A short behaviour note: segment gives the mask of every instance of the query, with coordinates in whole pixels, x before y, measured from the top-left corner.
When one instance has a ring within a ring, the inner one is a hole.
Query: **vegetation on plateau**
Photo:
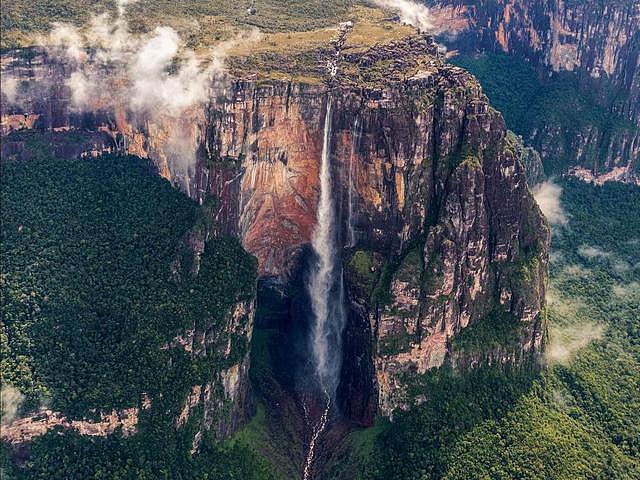
[[[349,0],[334,0],[330,1],[312,0],[301,2],[294,0],[239,0],[233,1],[211,0],[190,0],[177,2],[169,0],[140,0],[126,5],[129,23],[141,31],[153,30],[158,23],[169,23],[178,28],[196,20],[201,23],[201,27],[213,35],[223,36],[226,30],[236,27],[250,28],[254,26],[269,32],[308,30],[337,23],[353,2]],[[8,40],[18,41],[34,32],[47,32],[53,22],[62,22],[73,23],[79,26],[87,24],[92,14],[116,13],[116,1],[93,2],[85,0],[37,0],[33,1],[17,0],[5,0],[2,6],[2,30],[10,36]]]

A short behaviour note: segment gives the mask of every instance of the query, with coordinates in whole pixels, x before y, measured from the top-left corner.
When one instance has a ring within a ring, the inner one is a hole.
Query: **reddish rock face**
[[[610,112],[620,124],[629,123],[627,127],[608,128],[595,122],[566,137],[571,137],[565,145],[562,140],[565,130],[575,126],[552,124],[544,125],[529,132],[527,140],[547,159],[567,158],[581,170],[589,170],[590,176],[640,184],[640,62],[640,3],[633,1],[626,2],[526,0],[438,0],[434,2],[434,11],[442,15],[449,14],[459,22],[466,22],[466,28],[459,29],[456,36],[444,39],[453,49],[473,54],[480,52],[501,52],[530,61],[545,77],[553,72],[574,72],[581,86],[590,98],[595,95],[605,96],[600,101],[602,110]],[[605,82],[601,88],[605,94],[595,92],[600,80]],[[608,94],[617,89],[623,94],[613,98]]]
[[[258,83],[236,80],[213,95],[209,104],[195,107],[180,118],[157,117],[152,121],[125,113],[93,112],[94,129],[108,133],[113,140],[112,148],[153,158],[160,172],[209,209],[212,235],[220,230],[240,237],[246,249],[258,258],[260,275],[288,284],[291,271],[299,268],[300,248],[309,243],[316,221],[324,117],[328,95],[332,97],[331,155],[333,183],[342,239],[346,239],[347,224],[353,227],[356,242],[340,253],[348,262],[356,249],[373,258],[371,279],[376,285],[376,296],[346,269],[349,317],[340,390],[346,393],[340,403],[353,420],[367,425],[378,409],[386,415],[415,401],[407,397],[406,374],[420,374],[446,363],[465,369],[483,361],[520,362],[537,355],[541,348],[543,323],[540,313],[544,297],[548,230],[526,184],[524,172],[499,113],[491,109],[476,80],[462,69],[446,64],[435,55],[425,55],[407,69],[410,73],[363,81],[350,76],[338,77],[329,85],[306,85],[283,82]],[[520,323],[518,343],[504,350],[465,356],[451,347],[454,338],[464,329],[487,319],[498,308]],[[397,57],[397,48],[380,47],[345,59],[351,68],[369,69],[372,65],[406,61]],[[222,380],[230,398],[243,398],[247,367],[244,363]],[[81,117],[63,114],[48,118],[48,123],[83,132],[92,130]],[[176,136],[193,146],[194,161],[180,171],[182,157],[171,145]],[[46,111],[63,111],[63,97],[53,95],[48,101],[52,109],[32,108],[25,113],[46,115]],[[192,403],[208,402],[204,387],[186,400],[186,416]],[[425,40],[401,48],[431,52],[436,48]],[[13,131],[4,138],[9,141],[27,131]],[[46,129],[47,122],[33,128]]]
[[[237,231],[246,249],[258,257],[260,273],[264,275],[279,275],[283,273],[293,249],[309,241],[315,224],[315,206],[317,202],[319,181],[318,176],[322,145],[322,112],[324,100],[324,89],[284,84],[260,87],[240,82],[233,85],[230,96],[212,107],[205,148],[210,157],[200,161],[199,167],[209,179],[208,186],[210,192],[223,199],[220,210],[225,212],[227,228]],[[228,193],[228,182],[219,182],[220,172],[229,170],[231,164],[235,181],[234,195]]]

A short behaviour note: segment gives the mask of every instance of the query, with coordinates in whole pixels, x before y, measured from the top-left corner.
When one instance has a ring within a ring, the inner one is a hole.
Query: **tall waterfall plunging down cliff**
[[[312,239],[314,258],[310,271],[310,276],[307,286],[313,314],[313,321],[311,333],[311,343],[314,367],[316,372],[318,384],[325,398],[323,411],[316,424],[311,426],[311,437],[304,467],[303,480],[309,479],[317,439],[325,429],[338,382],[342,355],[342,342],[341,338],[344,327],[343,293],[343,277],[341,268],[335,263],[339,255],[337,245],[336,218],[332,187],[330,153],[331,129],[331,101],[330,96],[327,103],[324,125],[323,144],[320,171],[320,195],[317,214],[317,222]]]
[[[336,263],[338,257],[335,206],[332,187],[330,156],[331,122],[331,99],[327,103],[324,127],[323,145],[320,172],[320,195],[317,214],[317,222],[312,239],[314,258],[307,287],[310,296],[313,315],[313,322],[311,336],[313,359],[319,383],[322,389],[326,390],[331,398],[334,394],[337,386],[341,360],[341,336],[344,325],[342,273]]]

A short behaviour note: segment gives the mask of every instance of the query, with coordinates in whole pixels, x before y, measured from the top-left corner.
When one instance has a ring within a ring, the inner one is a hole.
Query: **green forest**
[[[290,459],[281,457],[287,437],[270,431],[260,393],[273,381],[266,345],[271,332],[258,332],[249,346],[244,336],[232,338],[232,353],[222,356],[212,347],[203,358],[193,358],[184,349],[169,346],[175,337],[188,328],[221,332],[225,316],[237,302],[253,298],[256,287],[256,262],[235,239],[215,235],[206,243],[197,275],[193,275],[194,258],[184,239],[212,227],[205,210],[217,201],[210,196],[201,207],[158,176],[152,164],[136,157],[105,156],[92,160],[47,158],[45,154],[29,162],[2,163],[1,312],[3,321],[0,339],[3,383],[18,388],[24,395],[19,414],[45,406],[74,418],[94,418],[100,412],[141,405],[143,396],[150,397],[152,408],[141,410],[136,434],[128,437],[119,432],[103,438],[53,430],[30,443],[28,456],[2,445],[3,479],[278,479]],[[424,395],[425,402],[405,412],[395,412],[393,421],[380,417],[373,428],[353,430],[323,471],[323,479],[402,480],[532,479],[537,480],[640,479],[640,265],[640,187],[615,183],[595,186],[568,177],[558,180],[565,223],[553,227],[546,315],[549,328],[544,360],[521,369],[483,368],[462,375],[443,368],[413,379],[412,395]],[[184,427],[176,428],[175,418],[191,386],[202,383],[241,358],[251,349],[256,412],[249,424],[224,443],[205,433],[198,454],[191,454],[192,441],[204,413],[199,406]],[[372,292],[375,282],[370,278],[372,259],[361,251],[349,264],[365,291]],[[460,348],[473,348],[492,339],[484,331],[458,338]],[[494,317],[505,342],[511,337],[508,318]],[[385,292],[373,292],[383,300]]]
[[[2,165],[2,270],[1,287],[3,324],[1,341],[3,382],[18,388],[25,395],[20,409],[26,412],[43,405],[77,419],[95,417],[97,412],[140,405],[143,393],[151,400],[152,408],[141,410],[137,434],[126,438],[120,433],[104,438],[52,431],[30,443],[30,457],[24,469],[16,469],[3,449],[6,478],[44,479],[99,478],[252,478],[263,470],[258,460],[240,446],[224,447],[205,437],[199,456],[189,454],[199,415],[193,415],[185,427],[176,430],[175,417],[192,384],[200,384],[247,353],[246,338],[232,339],[233,351],[223,360],[214,344],[205,357],[194,359],[181,348],[167,348],[175,336],[186,328],[223,330],[222,319],[236,302],[254,298],[257,261],[244,251],[236,239],[214,236],[206,245],[197,276],[191,275],[190,251],[184,245],[185,234],[204,228],[201,208],[159,176],[150,162],[133,157],[106,156],[89,160],[40,159],[29,162],[10,162]]]
[[[557,129],[560,133],[558,139],[563,147],[564,155],[544,159],[546,174],[556,174],[566,171],[566,167],[575,163],[571,142],[579,132],[587,131],[595,126],[607,136],[617,131],[626,131],[637,127],[629,120],[611,113],[613,104],[624,104],[628,97],[628,93],[603,79],[583,78],[571,72],[556,73],[550,77],[542,79],[532,65],[519,58],[502,54],[472,55],[462,55],[452,58],[453,63],[464,68],[477,77],[492,106],[502,113],[509,128],[526,139],[535,132],[548,128]],[[531,145],[539,150],[546,145]]]

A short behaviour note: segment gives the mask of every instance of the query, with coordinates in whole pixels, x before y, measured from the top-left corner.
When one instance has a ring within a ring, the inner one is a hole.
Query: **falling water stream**
[[[312,351],[318,384],[325,398],[323,413],[315,424],[308,418],[312,430],[302,479],[309,480],[317,441],[326,427],[329,417],[331,402],[337,387],[341,358],[341,337],[344,324],[342,274],[335,261],[338,257],[335,207],[332,189],[330,152],[332,104],[329,96],[325,113],[323,143],[320,171],[320,197],[318,205],[317,222],[312,239],[312,244],[315,260],[311,267],[310,278],[307,286],[309,293],[313,315],[311,338]]]
[[[312,428],[312,433],[309,444],[309,448],[304,467],[303,476],[303,480],[308,480],[310,477],[311,467],[314,457],[316,443],[320,435],[325,429],[328,419],[331,403],[331,398],[325,388],[324,392],[326,399],[325,407],[321,416],[317,423]],[[305,415],[310,423],[310,420],[307,409],[305,404]]]
[[[336,265],[335,264],[336,251],[335,214],[332,190],[330,158],[331,112],[331,99],[327,103],[324,125],[323,145],[320,172],[320,195],[317,214],[317,224],[312,237],[312,245],[316,260],[312,266],[308,286],[314,318],[312,330],[312,349],[317,373],[322,387],[327,388],[333,369],[329,357],[331,330],[331,325],[329,297],[334,286]]]
[[[312,354],[318,386],[324,397],[324,407],[318,421],[314,423],[310,414],[310,410],[303,400],[303,407],[307,423],[311,430],[311,435],[303,473],[303,480],[310,479],[318,439],[327,426],[338,383],[342,357],[342,335],[345,323],[343,277],[342,267],[335,260],[341,256],[341,248],[338,250],[338,238],[336,224],[336,215],[332,185],[330,156],[332,120],[332,101],[329,93],[326,107],[320,173],[320,195],[317,212],[317,222],[312,238],[314,257],[307,286],[313,314],[311,337]],[[346,40],[346,36],[353,26],[351,21],[340,23],[338,38],[334,41],[335,53],[327,62],[327,71],[332,78],[336,76],[342,48]],[[350,183],[352,173],[350,165]]]

